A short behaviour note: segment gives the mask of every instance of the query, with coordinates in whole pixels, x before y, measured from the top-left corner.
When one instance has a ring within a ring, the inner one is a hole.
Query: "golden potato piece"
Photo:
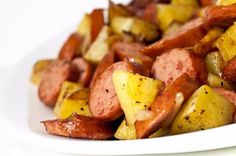
[[[216,52],[212,52],[208,54],[205,58],[205,63],[207,71],[216,75],[221,76],[222,76],[222,69],[224,68],[224,64],[225,64],[223,59],[221,55],[217,50]]]
[[[89,93],[89,89],[85,88],[74,92],[64,99],[61,105],[59,112],[59,118],[64,119],[68,118],[72,113],[77,113],[78,115],[87,116],[92,116],[89,110],[88,103]]]
[[[217,0],[216,3],[216,5],[221,5],[225,6],[235,4],[236,2],[236,0]]]
[[[40,83],[44,72],[45,70],[48,66],[53,60],[41,60],[37,61],[34,65],[31,75],[31,80],[32,84],[37,85],[35,86],[39,86]]]
[[[131,140],[136,139],[136,133],[135,126],[133,125],[129,125],[126,120],[127,119],[124,119],[118,128],[114,136],[116,138],[122,140]]]
[[[57,102],[54,108],[54,114],[59,118],[61,117],[60,113],[61,107],[65,98],[66,98],[72,93],[83,88],[83,85],[79,83],[76,83],[67,81],[65,82],[64,82],[61,88],[61,90],[57,100]]]
[[[115,32],[117,34],[121,34],[126,33],[130,34],[142,41],[154,41],[158,38],[159,34],[158,32],[158,28],[153,24],[137,18],[135,17],[115,17],[111,22],[111,27],[114,33]]]
[[[216,45],[220,52],[225,62],[228,62],[229,61],[236,56],[236,37],[235,39],[236,33],[236,23],[234,24],[226,30],[227,31],[223,34],[221,36],[216,42]]]
[[[208,76],[207,80],[210,87],[215,88],[222,88],[222,87],[229,90],[233,90],[232,86],[225,80],[222,78],[213,74],[209,73]]]
[[[115,89],[117,95],[122,108],[125,114],[126,119],[128,124],[134,124],[136,117],[137,113],[138,113],[142,110],[148,109],[158,93],[159,93],[163,86],[163,84],[161,81],[146,77],[142,76],[138,74],[134,74],[127,72],[118,70],[113,73],[113,82]]]
[[[204,85],[197,90],[195,92],[190,98],[184,105],[176,117],[172,125],[171,130],[171,134],[177,134],[190,132],[202,130],[221,126],[226,125],[232,123],[233,119],[233,115],[235,110],[235,106],[226,99],[225,98],[214,91],[209,87],[206,85]]]
[[[160,26],[160,28],[162,31],[166,31],[166,30],[170,24],[172,24],[174,22],[184,23],[188,21],[193,14],[193,11],[196,9],[190,5],[181,5],[163,4],[158,4],[157,7],[157,18],[159,22]]]
[[[98,36],[91,46],[90,46],[88,50],[84,56],[85,59],[90,62],[96,64],[98,64],[103,58],[107,53],[109,50],[109,45],[107,41],[108,38],[110,34],[110,28],[108,26],[104,26],[100,32]]]

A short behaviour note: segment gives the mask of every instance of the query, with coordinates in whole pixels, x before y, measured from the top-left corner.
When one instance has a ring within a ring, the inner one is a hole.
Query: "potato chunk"
[[[53,60],[41,60],[37,61],[34,65],[31,75],[31,80],[32,84],[37,85],[35,86],[39,86],[40,83],[44,72],[45,70],[48,66]]]
[[[236,0],[217,0],[216,4],[219,5],[228,6],[226,5],[231,5],[236,3]]]
[[[158,37],[159,36],[158,29],[154,24],[144,21],[135,17],[115,17],[111,22],[111,27],[113,31],[117,34],[129,33],[130,34],[142,41],[155,41]]]
[[[224,64],[225,64],[221,55],[217,50],[216,52],[212,52],[208,54],[205,58],[205,63],[207,71],[216,75],[221,76],[222,76],[222,69],[224,68]]]
[[[226,30],[227,31],[223,34],[221,36],[216,42],[216,45],[220,52],[225,62],[227,62],[231,60],[235,55],[236,57],[236,37],[235,39],[236,33],[236,23],[234,24]]]
[[[90,47],[84,56],[84,58],[88,61],[92,63],[98,64],[103,58],[105,56],[109,49],[109,44],[108,46],[107,40],[110,34],[110,28],[108,26],[104,26],[99,34],[97,38]]]
[[[83,85],[79,83],[76,83],[67,81],[65,82],[64,82],[61,88],[61,90],[57,100],[57,102],[54,108],[54,114],[59,118],[61,118],[60,111],[61,113],[61,107],[65,98],[66,98],[72,93],[83,88]]]
[[[222,78],[213,74],[209,73],[208,76],[207,80],[210,87],[215,88],[220,88],[222,87],[229,90],[233,90],[232,86],[225,80]]]
[[[89,89],[87,89],[85,88],[74,92],[64,99],[61,105],[59,112],[59,118],[64,119],[68,118],[72,113],[77,113],[78,115],[87,116],[92,116],[89,110],[88,103],[89,93]]]
[[[125,116],[126,120],[123,121],[117,131],[115,135],[116,138],[121,139],[135,139],[136,137],[134,125],[134,123],[138,117],[149,117],[146,115],[141,115],[143,110],[147,110],[150,106],[151,104],[154,100],[157,94],[161,91],[163,84],[161,81],[142,76],[138,74],[134,74],[127,72],[118,70],[113,73],[113,81],[114,87],[122,108],[125,114]]]
[[[177,134],[195,131],[207,129],[221,126],[226,125],[232,123],[233,117],[233,116],[235,109],[234,105],[231,103],[226,99],[225,98],[214,91],[209,87],[206,85],[204,85],[197,90],[195,92],[190,98],[184,105],[176,117],[172,125],[171,129],[171,133],[173,134]]]
[[[192,15],[193,15],[194,7],[193,7],[189,5],[181,5],[163,4],[158,4],[157,7],[157,17],[158,21],[160,24],[160,28],[163,32],[164,31],[168,28],[168,26],[174,22],[184,23],[189,20]]]

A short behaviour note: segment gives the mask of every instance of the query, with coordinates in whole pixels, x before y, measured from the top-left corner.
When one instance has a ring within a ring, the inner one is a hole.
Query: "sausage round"
[[[43,123],[45,127],[47,132],[54,135],[76,138],[88,139],[92,139],[101,140],[110,138],[113,136],[114,132],[113,127],[112,129],[111,124],[99,121],[92,117],[81,116],[76,114],[72,114],[72,116],[67,119],[63,120],[60,119],[54,120],[45,121],[41,122]]]
[[[38,93],[40,99],[45,105],[53,107],[54,106],[56,102],[62,85],[64,81],[69,80],[73,81],[76,80],[77,80],[78,74],[77,69],[68,62],[69,61],[63,60],[56,60],[51,63],[45,71],[40,84],[39,86]]]
[[[92,76],[93,68],[92,70],[92,65],[87,62],[87,61],[82,58],[76,58],[72,61],[72,65],[75,65],[77,67],[79,75],[78,80],[78,82],[81,82],[84,86],[88,86],[89,83]]]
[[[118,42],[114,44],[113,44],[112,48],[115,53],[117,58],[120,60],[124,60],[126,58],[130,59],[131,58],[135,58],[140,59],[143,64],[149,68],[151,68],[151,67],[153,63],[153,59],[148,56],[146,56],[140,53],[139,51],[144,48],[144,45],[140,43],[128,43],[122,42]]]
[[[72,33],[64,44],[61,50],[60,50],[58,58],[62,60],[65,59],[63,60],[71,61],[75,56],[78,52],[80,46],[83,39],[78,33],[73,33],[73,35]]]
[[[158,57],[157,58],[153,65],[151,72],[155,78],[165,82],[166,85],[172,84],[175,80],[183,74],[186,73],[193,79],[195,80],[199,80],[201,82],[205,82],[207,75],[205,68],[204,60],[189,50],[185,49],[174,49],[165,53]]]
[[[94,73],[89,86],[90,86],[91,89],[92,85],[93,87],[98,77],[110,66],[115,62],[115,59],[113,51],[109,51],[104,57],[98,65]]]
[[[149,46],[148,46],[141,50],[141,54],[142,53],[149,56],[155,57],[171,49],[176,48],[190,47],[194,45],[197,42],[204,37],[207,31],[205,30],[204,25],[204,21],[202,18],[198,18],[188,22],[182,26],[176,31],[175,32],[168,35],[162,39],[156,42]]]
[[[229,61],[225,67],[224,67],[222,75],[223,75],[223,78],[227,80],[232,82],[236,82],[236,57],[233,58],[233,59]]]
[[[118,118],[122,115],[123,112],[119,103],[119,101],[114,88],[112,80],[112,73],[116,70],[122,70],[126,71],[131,72],[133,71],[131,63],[127,61],[122,61],[124,62],[118,62],[109,67],[96,81],[94,85],[91,89],[91,92],[89,100],[89,105],[90,111],[94,117],[96,117],[102,120],[110,121],[114,120]]]

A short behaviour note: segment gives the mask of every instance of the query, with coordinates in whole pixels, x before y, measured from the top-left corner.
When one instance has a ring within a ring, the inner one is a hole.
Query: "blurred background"
[[[0,0],[0,62],[0,74],[4,74],[5,71],[1,69],[11,66],[15,64],[41,44],[70,26],[78,24],[81,18],[85,12],[90,12],[93,7],[106,7],[109,1],[105,0]],[[47,155],[54,156],[64,156],[67,154],[49,152],[22,142],[10,134],[4,126],[0,126],[0,155],[5,156],[28,156],[32,155],[37,156]],[[195,156],[198,155],[235,155],[236,151],[235,147],[229,149],[219,150],[213,151],[190,154]],[[118,0],[127,3],[129,0]]]

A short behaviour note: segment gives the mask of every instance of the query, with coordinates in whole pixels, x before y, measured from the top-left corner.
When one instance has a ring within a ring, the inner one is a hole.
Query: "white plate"
[[[15,135],[21,139],[31,144],[50,150],[69,153],[102,155],[119,155],[142,154],[180,153],[215,149],[236,146],[236,139],[234,139],[236,128],[236,124],[226,126],[218,128],[197,132],[173,136],[161,137],[161,138],[126,141],[96,141],[88,140],[72,139],[48,135],[40,123],[40,121],[53,118],[52,110],[51,110],[39,102],[37,95],[37,89],[31,85],[29,79],[33,63],[39,59],[56,57],[57,53],[63,42],[67,38],[68,34],[75,29],[71,28],[55,37],[50,40],[33,51],[30,55],[25,58],[15,67],[11,71],[4,82],[0,87],[0,115],[4,122]]]

